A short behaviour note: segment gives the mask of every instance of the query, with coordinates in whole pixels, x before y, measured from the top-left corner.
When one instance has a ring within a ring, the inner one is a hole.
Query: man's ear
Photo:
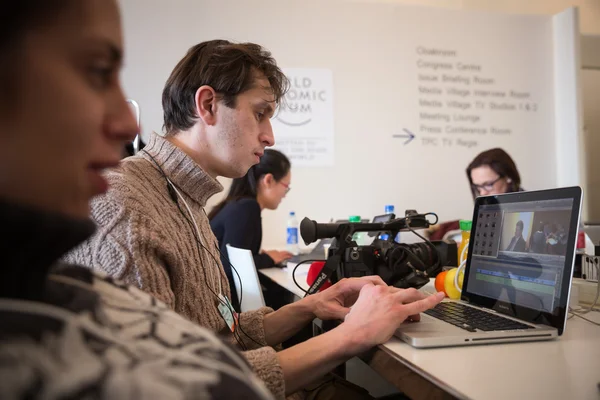
[[[217,122],[216,113],[218,105],[218,99],[217,95],[215,91],[212,87],[207,85],[203,85],[196,91],[195,95],[195,99],[196,113],[201,120],[207,125],[213,125]]]

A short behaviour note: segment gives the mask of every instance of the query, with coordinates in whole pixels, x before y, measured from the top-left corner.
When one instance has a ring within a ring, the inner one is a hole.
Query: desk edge
[[[411,370],[438,387],[445,391],[449,394],[458,399],[469,400],[471,399],[469,397],[450,386],[448,384],[432,375],[425,370],[421,368],[407,360],[403,358],[385,346],[385,344],[376,346],[381,350],[401,363]]]

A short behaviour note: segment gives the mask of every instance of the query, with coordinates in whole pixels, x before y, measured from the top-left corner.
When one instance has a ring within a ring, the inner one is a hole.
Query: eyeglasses
[[[289,192],[291,189],[290,185],[280,181],[278,183],[285,187],[286,189],[286,194],[289,193]]]
[[[492,190],[494,185],[501,179],[505,177],[499,176],[498,178],[491,182],[487,182],[481,185],[473,184],[471,185],[472,189],[478,193],[480,193],[482,189],[483,190],[488,191],[488,192]]]

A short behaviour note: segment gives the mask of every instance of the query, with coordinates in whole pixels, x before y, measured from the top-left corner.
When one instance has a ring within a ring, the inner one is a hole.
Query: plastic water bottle
[[[298,234],[298,222],[295,215],[295,211],[291,211],[288,218],[287,223],[287,241],[286,239],[287,246],[287,250],[291,253],[295,255],[299,255]]]
[[[394,205],[385,205],[385,210],[384,214],[393,214],[395,209]],[[380,240],[388,240],[389,238],[389,234],[385,233],[382,233],[379,237]]]

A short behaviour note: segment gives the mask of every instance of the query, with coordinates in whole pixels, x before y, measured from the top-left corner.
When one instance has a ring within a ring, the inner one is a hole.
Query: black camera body
[[[419,214],[413,210],[409,210],[404,218],[399,218],[383,223],[361,223],[319,224],[306,218],[301,222],[301,234],[306,244],[312,243],[318,239],[333,238],[325,265],[315,281],[308,290],[308,294],[316,293],[328,279],[333,283],[345,278],[378,275],[388,284],[400,288],[421,287],[428,283],[430,278],[435,276],[441,271],[443,266],[450,265],[457,266],[457,247],[454,241],[440,241],[409,244],[395,243],[393,239],[399,231],[412,231],[428,227],[438,222],[430,223],[426,216],[435,214]],[[360,246],[352,239],[355,232],[373,232],[388,233],[388,240],[375,239],[372,244]]]

